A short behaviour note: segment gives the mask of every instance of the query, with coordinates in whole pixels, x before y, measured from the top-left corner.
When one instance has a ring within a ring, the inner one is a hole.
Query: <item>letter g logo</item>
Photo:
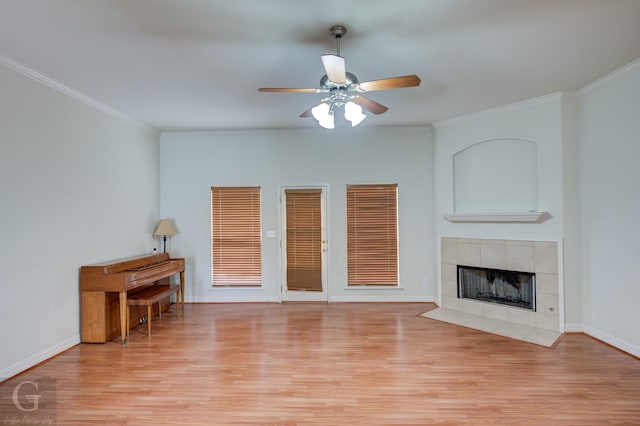
[[[35,389],[35,391],[38,391],[38,381],[24,381],[16,386],[13,392],[12,398],[15,406],[20,410],[26,412],[32,412],[38,410],[39,406],[39,398],[43,395],[35,394],[37,395],[29,394],[23,396],[33,406],[24,408],[20,401],[20,396],[21,388],[25,385],[32,385]]]

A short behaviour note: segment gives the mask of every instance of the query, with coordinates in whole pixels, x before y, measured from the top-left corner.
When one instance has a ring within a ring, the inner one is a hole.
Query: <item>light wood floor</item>
[[[640,424],[640,360],[583,335],[566,335],[554,349],[546,348],[416,316],[432,308],[433,304],[216,304],[186,305],[184,317],[167,314],[153,323],[154,336],[146,337],[146,325],[133,329],[128,345],[122,346],[116,341],[105,344],[82,344],[0,385],[12,386],[21,381],[48,377],[56,379],[58,424],[205,425],[249,424],[317,425],[428,424],[591,425]]]

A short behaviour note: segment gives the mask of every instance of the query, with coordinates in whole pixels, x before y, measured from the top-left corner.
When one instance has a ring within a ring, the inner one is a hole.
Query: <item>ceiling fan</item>
[[[330,33],[335,37],[337,46],[337,55],[327,54],[321,56],[326,74],[320,79],[320,88],[258,88],[260,92],[318,93],[327,93],[328,95],[301,114],[302,118],[313,116],[322,127],[331,129],[335,127],[333,114],[336,108],[345,106],[345,119],[351,122],[352,127],[362,122],[366,116],[362,111],[365,110],[376,115],[386,112],[389,108],[362,95],[361,93],[399,88],[419,86],[421,80],[415,75],[411,75],[364,82],[359,82],[355,75],[346,71],[345,60],[340,54],[340,40],[346,33],[346,27],[339,25],[330,27]]]

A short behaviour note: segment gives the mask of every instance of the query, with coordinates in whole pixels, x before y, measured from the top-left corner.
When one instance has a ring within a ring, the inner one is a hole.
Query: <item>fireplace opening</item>
[[[536,308],[535,301],[535,273],[513,271],[457,265],[458,277],[458,298],[470,299],[527,309],[535,312]]]

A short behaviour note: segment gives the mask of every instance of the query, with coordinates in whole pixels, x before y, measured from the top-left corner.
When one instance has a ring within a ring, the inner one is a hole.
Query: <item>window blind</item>
[[[212,209],[212,276],[213,286],[261,286],[261,214],[260,187],[211,187]]]
[[[378,185],[347,185],[347,229],[348,285],[398,285],[398,248],[397,225],[397,184],[382,184]]]

